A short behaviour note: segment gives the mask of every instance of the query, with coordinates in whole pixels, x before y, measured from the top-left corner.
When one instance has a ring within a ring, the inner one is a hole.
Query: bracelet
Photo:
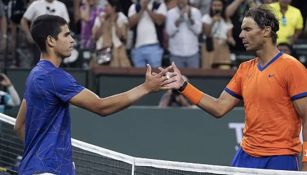
[[[189,83],[186,83],[185,87],[182,88],[184,89],[181,93],[190,101],[191,101],[192,104],[197,105],[198,105],[204,94],[203,92],[202,92],[198,89]]]
[[[307,162],[307,142],[304,142],[303,144],[303,148],[302,153],[303,151],[302,156],[302,162]]]
[[[187,81],[185,81],[182,86],[178,89],[179,92],[183,92],[187,85],[188,85]]]

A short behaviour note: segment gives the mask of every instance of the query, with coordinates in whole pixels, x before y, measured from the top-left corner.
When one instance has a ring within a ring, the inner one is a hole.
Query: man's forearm
[[[132,28],[130,27],[135,27],[138,23],[141,17],[144,12],[144,11],[142,8],[140,12],[139,10],[139,12],[135,14],[130,17],[129,18],[129,27]]]
[[[99,109],[99,114],[103,116],[106,116],[119,111],[129,106],[134,103],[141,98],[151,92],[145,86],[145,84],[142,84],[128,91],[115,95],[101,99],[102,101],[100,111]]]
[[[25,139],[25,126],[23,126],[25,125],[21,126],[21,128],[16,129],[16,132],[19,138],[23,143]]]
[[[155,23],[159,25],[163,24],[165,20],[165,16],[164,16],[160,14],[158,14],[150,10],[147,10],[147,11],[149,15],[152,19],[154,22]]]
[[[16,90],[13,85],[11,85],[7,88],[8,90],[8,91],[12,98],[13,105],[15,106],[19,105],[21,101],[19,96]]]
[[[233,16],[233,15],[236,11],[237,9],[241,4],[244,0],[234,0],[231,4],[227,6],[226,11],[226,16],[229,17]]]

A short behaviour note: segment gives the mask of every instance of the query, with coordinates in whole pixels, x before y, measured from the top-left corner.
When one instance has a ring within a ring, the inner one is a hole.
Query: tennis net
[[[224,166],[180,162],[134,157],[120,153],[100,147],[74,139],[72,139],[73,151],[73,159],[76,169],[76,174],[81,175],[210,175],[214,174],[239,175],[296,175],[307,174],[303,172],[284,171],[276,170],[268,170],[244,168],[239,168]],[[9,174],[16,174],[20,156],[22,153],[23,146],[16,136],[13,129],[15,121],[15,119],[0,113],[0,175]]]

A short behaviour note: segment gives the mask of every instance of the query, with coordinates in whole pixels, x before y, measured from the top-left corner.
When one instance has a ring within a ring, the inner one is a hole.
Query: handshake
[[[172,65],[166,68],[162,68],[160,67],[158,68],[160,72],[159,73],[153,72],[151,66],[147,64],[146,78],[144,83],[143,84],[144,88],[149,92],[153,92],[161,90],[175,89],[179,89],[184,83],[185,81],[182,76],[179,69],[177,67],[173,62]]]

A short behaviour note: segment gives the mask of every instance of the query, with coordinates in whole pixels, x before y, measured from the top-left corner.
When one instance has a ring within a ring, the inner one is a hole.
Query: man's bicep
[[[219,118],[223,116],[234,107],[239,103],[240,99],[235,97],[231,95],[225,91],[223,91],[219,98],[215,98],[209,95],[205,94],[200,103],[199,106],[204,109],[211,114],[217,118]]]
[[[305,98],[298,99],[294,101],[293,102],[295,108],[297,113],[298,113],[300,117],[307,122],[307,97],[303,97]]]
[[[302,119],[302,125],[303,141],[306,142],[307,140],[307,97],[303,97],[305,98],[298,99],[294,101],[293,102],[295,108],[297,113],[298,113],[298,114]]]
[[[223,102],[224,105],[227,110],[227,112],[237,105],[240,102],[241,98],[233,95],[225,91],[223,91],[220,97],[220,98]]]
[[[98,113],[99,111],[99,107],[98,107],[101,101],[99,97],[96,94],[89,90],[85,88],[80,92],[78,94],[71,98],[69,102],[74,105],[85,109],[93,112]]]

